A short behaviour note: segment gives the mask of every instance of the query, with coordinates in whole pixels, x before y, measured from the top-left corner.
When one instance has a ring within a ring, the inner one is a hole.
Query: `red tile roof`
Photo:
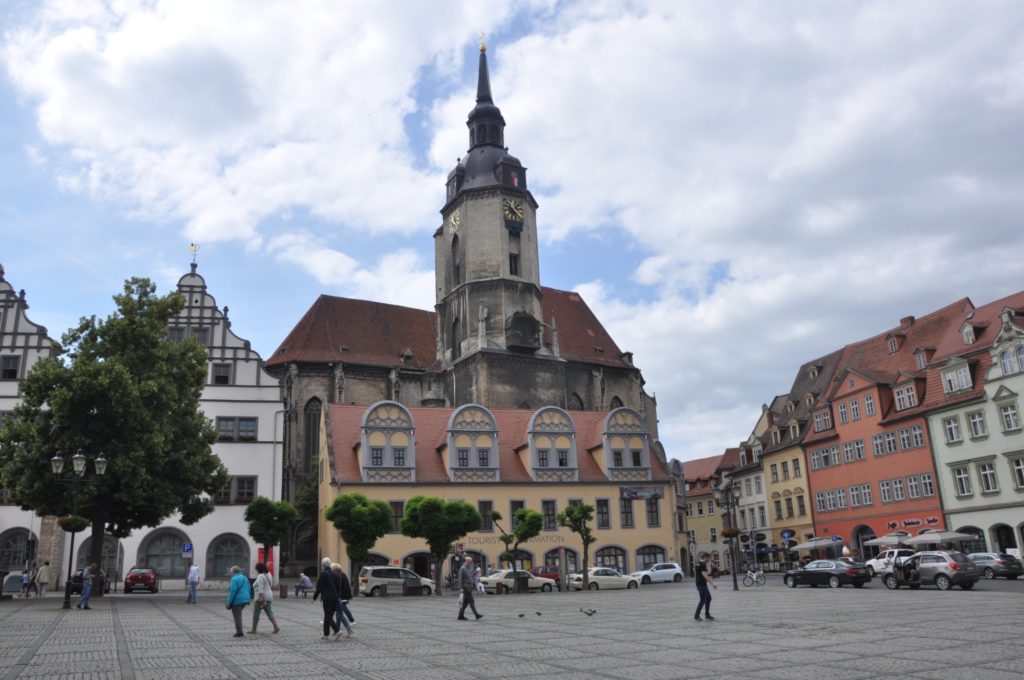
[[[409,366],[421,369],[437,369],[436,313],[430,311],[350,298],[321,295],[300,320],[266,363],[271,366],[292,362],[342,362],[354,364],[395,367],[406,365],[402,356],[408,349],[412,354]],[[569,360],[615,366],[631,366],[617,345],[578,293],[543,287],[543,322],[549,324],[555,318],[560,356]],[[549,350],[553,346],[551,330],[545,330],[545,343]]]
[[[415,423],[416,457],[416,483],[450,483],[442,460],[441,451],[446,444],[448,422],[455,408],[407,407]],[[358,459],[362,417],[369,407],[360,405],[330,404],[328,413],[336,476],[341,483],[361,483],[361,474]],[[531,478],[516,450],[527,444],[529,420],[536,411],[512,409],[489,409],[496,419],[499,432],[499,463],[502,482],[530,482]],[[604,421],[608,412],[586,411],[570,411],[576,430],[578,470],[580,482],[609,482],[589,451],[601,445]],[[653,481],[668,481],[669,475],[657,457],[651,455]]]
[[[717,475],[717,471],[723,458],[723,453],[711,456],[694,460],[688,460],[683,463],[684,476],[684,480],[690,484],[702,479],[706,480]]]

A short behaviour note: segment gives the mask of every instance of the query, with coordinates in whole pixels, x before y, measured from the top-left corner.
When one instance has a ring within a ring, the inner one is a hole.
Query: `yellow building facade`
[[[762,458],[764,475],[769,508],[771,531],[771,543],[783,547],[792,546],[813,536],[813,521],[807,472],[802,446],[794,445],[765,453]]]
[[[429,578],[439,566],[431,563],[424,540],[401,535],[400,524],[408,498],[420,495],[467,502],[477,508],[484,519],[483,527],[460,540],[451,552],[471,555],[485,567],[508,566],[498,562],[504,549],[499,530],[489,519],[492,509],[501,513],[503,529],[511,530],[511,519],[518,508],[536,509],[545,518],[541,534],[520,546],[516,559],[520,568],[565,563],[570,572],[582,568],[582,545],[578,535],[558,526],[556,515],[572,503],[583,502],[596,507],[592,525],[597,541],[590,546],[590,564],[613,567],[627,573],[655,563],[674,560],[679,553],[679,537],[674,529],[674,490],[664,464],[639,412],[624,407],[607,412],[571,411],[546,406],[535,411],[486,408],[473,404],[455,408],[416,408],[385,400],[369,406],[332,405],[324,411],[319,467],[320,507],[325,511],[338,495],[356,492],[388,503],[393,512],[392,531],[377,541],[367,563],[405,566]],[[322,554],[352,569],[339,532],[320,512],[319,541]],[[443,575],[449,573],[451,564],[441,565]]]

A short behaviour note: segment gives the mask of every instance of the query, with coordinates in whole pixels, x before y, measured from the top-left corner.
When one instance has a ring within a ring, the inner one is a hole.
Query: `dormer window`
[[[896,410],[901,411],[916,406],[916,391],[912,383],[903,387],[898,388],[894,391],[896,403]]]
[[[809,407],[813,407],[815,400],[815,399],[814,395],[810,394],[809,394],[805,396],[805,404]]]
[[[781,432],[777,429],[773,429],[771,432],[772,441],[773,445],[778,445],[781,440]]]
[[[410,412],[403,406],[395,402],[384,401],[376,403],[366,410],[361,426],[362,432],[360,446],[364,481],[415,481],[415,427]],[[368,469],[383,468],[369,475]]]
[[[531,463],[530,467],[536,470],[550,467],[552,451],[556,457],[557,469],[551,470],[540,477],[535,473],[534,478],[546,481],[566,480],[565,473],[570,473],[570,478],[575,480],[577,472],[576,432],[574,423],[567,412],[557,407],[546,407],[536,412],[531,418],[528,430]]]
[[[819,432],[827,430],[831,428],[831,416],[829,410],[823,410],[815,413],[814,415],[815,427],[815,431]]]
[[[789,434],[792,439],[798,438],[799,434],[799,425],[796,423],[792,423],[789,428]]]
[[[650,453],[647,427],[645,421],[639,413],[629,408],[620,407],[610,411],[605,420],[603,439],[603,446],[605,453],[605,465],[611,478],[618,479],[614,475],[627,474],[617,468],[623,468],[624,458],[627,451],[632,468],[650,469]]]
[[[944,392],[948,394],[972,388],[972,381],[969,366],[963,363],[962,365],[945,370],[942,372]]]
[[[811,366],[808,370],[808,375],[812,380],[817,378],[819,371],[816,366]]]
[[[976,341],[975,330],[974,326],[966,323],[962,329],[962,333],[963,343],[966,345],[971,345]]]
[[[747,458],[746,453],[745,451],[741,451],[739,455],[740,466],[745,466],[747,463]]]
[[[927,363],[926,353],[924,349],[919,349],[916,353],[917,367],[922,370],[926,367]]]
[[[489,471],[493,474],[497,474],[497,461],[491,454],[492,449],[498,446],[498,433],[496,421],[490,411],[476,404],[468,404],[457,409],[449,419],[447,441],[449,474],[453,481],[470,481],[473,475],[479,476],[481,470]]]
[[[785,407],[786,413],[793,413],[795,410],[795,403],[792,401],[787,401]]]
[[[898,340],[894,337],[890,337],[888,340],[888,346],[890,354],[896,353],[898,349]]]

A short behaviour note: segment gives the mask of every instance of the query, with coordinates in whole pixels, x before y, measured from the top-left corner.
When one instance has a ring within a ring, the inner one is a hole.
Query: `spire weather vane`
[[[479,36],[480,40],[480,48],[479,48],[481,52],[486,52],[486,48],[485,41],[486,34],[482,31],[481,31]]]
[[[197,253],[199,249],[199,244],[193,242],[188,245],[189,250],[192,254],[192,263],[196,263]]]

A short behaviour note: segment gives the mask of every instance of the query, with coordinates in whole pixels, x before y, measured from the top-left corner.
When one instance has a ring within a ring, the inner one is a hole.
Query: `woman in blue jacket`
[[[232,575],[226,604],[226,608],[231,610],[234,619],[236,630],[234,637],[244,637],[242,622],[242,612],[244,608],[251,601],[249,580],[242,572],[241,568],[237,566],[232,566],[231,571]]]

